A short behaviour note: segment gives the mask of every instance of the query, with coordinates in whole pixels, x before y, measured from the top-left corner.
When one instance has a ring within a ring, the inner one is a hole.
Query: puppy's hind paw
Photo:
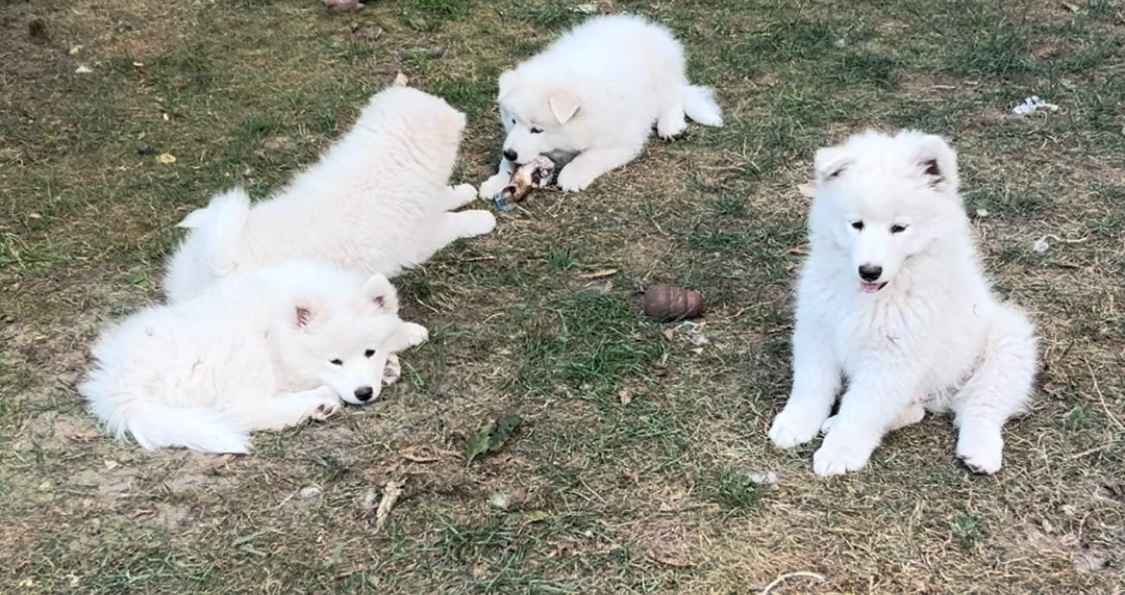
[[[391,354],[387,358],[382,378],[382,384],[385,386],[389,386],[398,382],[401,377],[401,364],[397,355]]]

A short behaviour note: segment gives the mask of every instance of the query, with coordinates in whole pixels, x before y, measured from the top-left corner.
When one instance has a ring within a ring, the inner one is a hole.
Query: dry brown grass
[[[906,2],[877,7],[847,2],[618,2],[610,9],[641,11],[673,25],[690,48],[693,76],[718,88],[730,124],[721,130],[692,127],[683,140],[651,143],[643,158],[579,196],[540,193],[488,238],[460,244],[399,281],[410,315],[434,329],[434,341],[410,355],[404,381],[375,407],[349,410],[329,423],[256,436],[254,457],[235,458],[140,450],[102,435],[73,392],[98,326],[158,297],[159,266],[182,215],[237,179],[259,194],[279,185],[348,126],[365,97],[403,69],[421,89],[442,93],[471,115],[459,176],[476,183],[489,173],[500,134],[491,105],[495,76],[576,18],[563,3],[447,0],[377,2],[355,15],[327,15],[315,1],[196,3],[94,1],[0,6],[0,481],[0,592],[368,591],[391,592],[753,592],[792,572],[772,592],[1118,592],[1125,581],[1125,377],[1125,169],[1124,20],[1119,2],[1080,1],[1078,14],[1052,3]],[[801,253],[806,200],[799,193],[815,148],[868,125],[920,127],[951,136],[961,152],[966,194],[987,263],[1000,291],[1030,309],[1043,335],[1044,367],[1033,413],[1008,427],[1005,469],[995,477],[975,477],[954,463],[950,421],[932,418],[890,437],[864,473],[825,482],[811,475],[811,448],[785,453],[769,449],[764,433],[788,389],[789,287]],[[655,281],[691,284],[709,296],[702,349],[629,310],[636,289]],[[485,417],[515,412],[526,422],[504,451],[466,467],[460,450]],[[1018,122],[1004,116],[1012,103],[1034,93],[1064,106],[1060,114]],[[377,535],[373,509],[388,481],[402,482],[404,492]],[[137,153],[139,144],[178,156],[174,167]],[[754,488],[749,475],[776,471],[778,486]],[[47,41],[27,37],[33,17],[46,23]],[[594,283],[578,274],[608,267],[620,272]],[[1052,248],[1041,256],[1030,246],[1046,235]],[[410,49],[445,47],[438,59]]]

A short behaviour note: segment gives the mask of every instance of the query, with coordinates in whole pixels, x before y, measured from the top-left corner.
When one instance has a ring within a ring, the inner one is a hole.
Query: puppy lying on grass
[[[380,392],[388,356],[427,340],[425,327],[399,320],[397,293],[384,275],[367,276],[318,262],[295,261],[234,276],[212,285],[198,297],[143,310],[104,330],[93,349],[94,366],[79,389],[94,414],[119,438],[129,432],[143,448],[182,447],[213,453],[247,453],[250,431],[288,428],[308,419],[324,419],[336,412],[342,400],[359,405],[374,402]]]

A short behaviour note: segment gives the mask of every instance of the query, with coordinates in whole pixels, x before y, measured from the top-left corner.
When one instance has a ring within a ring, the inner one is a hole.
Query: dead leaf
[[[439,457],[434,455],[427,447],[406,447],[399,452],[400,456],[408,461],[416,463],[430,463],[438,461]]]
[[[545,511],[538,510],[536,511],[531,511],[524,515],[524,524],[532,524],[545,521],[551,518],[551,514]]]
[[[409,79],[403,72],[398,72],[395,77],[393,81],[393,86],[400,86],[404,87],[409,85]]]
[[[391,480],[387,482],[383,490],[383,495],[376,511],[376,518],[375,522],[374,533],[378,533],[382,530],[393,507],[402,493],[403,482]]]
[[[627,405],[631,402],[633,398],[630,390],[626,388],[621,390],[618,394],[619,400],[622,405]]]
[[[498,451],[511,437],[514,432],[522,423],[522,418],[517,415],[509,415],[498,420],[492,419],[487,420],[478,430],[471,440],[467,443],[464,454],[466,459],[466,465],[471,464],[476,458],[488,453]]]
[[[88,74],[94,72],[91,68],[85,65],[79,65],[74,72],[77,74]]]
[[[96,430],[89,429],[87,430],[74,430],[66,432],[63,434],[65,438],[74,442],[85,443],[91,442],[100,438],[102,434]]]
[[[598,279],[612,276],[618,273],[619,269],[605,269],[587,273],[582,273],[577,275],[577,279],[589,280]]]
[[[162,153],[156,158],[160,163],[168,165],[176,163],[176,157],[169,153]]]
[[[807,198],[813,198],[815,195],[815,188],[813,184],[808,183],[804,183],[797,186],[798,192],[803,196]]]
[[[1076,5],[1072,3],[1066,2],[1061,2],[1062,6],[1069,10],[1070,12],[1075,13],[1079,12],[1080,8]]]

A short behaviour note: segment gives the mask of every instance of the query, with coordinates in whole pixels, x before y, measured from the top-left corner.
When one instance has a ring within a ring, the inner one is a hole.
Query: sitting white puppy
[[[163,286],[170,303],[198,295],[210,284],[223,277],[296,258],[313,258],[332,262],[350,269],[392,276],[431,257],[438,250],[457,239],[489,233],[495,226],[495,217],[487,211],[446,212],[475,199],[474,187],[465,184],[452,189],[446,186],[455,163],[466,117],[437,97],[406,87],[391,87],[373,96],[352,129],[315,164],[279,193],[253,205],[240,187],[214,197],[208,207],[191,212],[179,225],[192,230],[169,261]]]
[[[387,356],[426,341],[426,328],[399,320],[396,290],[382,274],[369,277],[315,262],[294,261],[221,281],[198,297],[171,305],[150,307],[104,330],[93,349],[94,366],[79,389],[95,415],[120,439],[128,431],[143,448],[184,447],[206,452],[247,453],[249,431],[289,427],[310,418],[323,419],[337,411],[341,398],[355,405],[373,402],[379,395]]]
[[[658,135],[669,139],[686,129],[685,115],[695,121],[710,126],[722,126],[722,115],[710,89],[689,84],[683,48],[668,29],[636,15],[596,16],[565,34],[547,49],[500,76],[498,100],[502,121],[507,132],[498,173],[481,185],[480,196],[490,199],[507,184],[514,166],[529,161],[541,154],[578,154],[559,173],[557,183],[565,191],[582,191],[602,174],[628,163],[641,154],[655,121]]]
[[[793,386],[788,402],[768,432],[773,444],[784,449],[812,440],[819,430],[827,433],[813,460],[816,474],[826,476],[862,469],[886,432],[922,419],[925,410],[953,412],[959,430],[956,455],[976,472],[993,473],[1002,468],[1002,425],[1027,406],[1037,368],[1037,348],[1033,325],[1019,308],[996,301],[981,268],[959,193],[956,154],[942,138],[907,130],[892,136],[870,131],[849,138],[843,145],[818,150],[815,159],[816,193],[808,224],[811,248],[798,283],[793,352]],[[844,377],[848,382],[836,416],[828,418]]]

